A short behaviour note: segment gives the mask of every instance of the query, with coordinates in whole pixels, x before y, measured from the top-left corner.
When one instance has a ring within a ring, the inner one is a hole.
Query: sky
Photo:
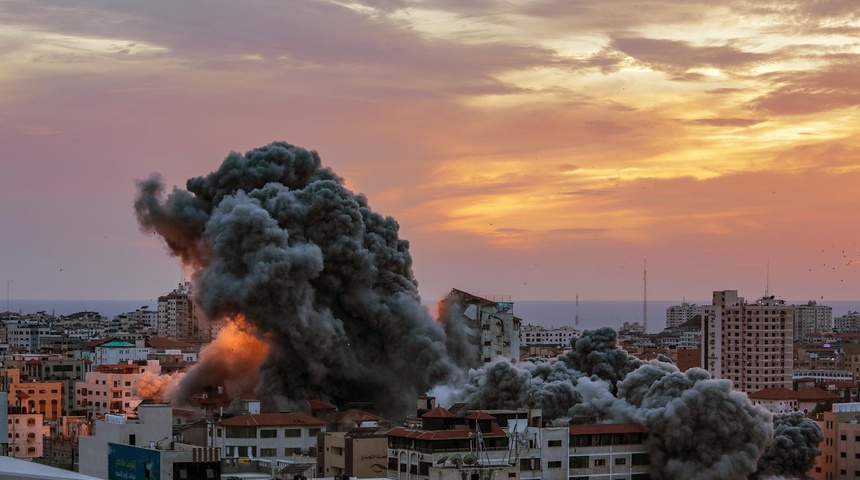
[[[850,300],[858,298],[860,174],[860,15],[855,0],[737,1],[562,0],[166,1],[5,1],[0,4],[0,279],[13,299],[148,299],[169,291],[181,280],[181,267],[155,235],[141,233],[132,210],[136,181],[158,171],[168,184],[183,188],[187,179],[214,171],[230,151],[242,152],[279,140],[316,150],[355,192],[366,194],[373,209],[399,221],[401,238],[409,239],[420,293],[425,301],[436,301],[452,288],[515,300],[642,300],[646,263],[649,299],[710,299],[712,290],[735,289],[750,300],[767,292],[782,299]]]

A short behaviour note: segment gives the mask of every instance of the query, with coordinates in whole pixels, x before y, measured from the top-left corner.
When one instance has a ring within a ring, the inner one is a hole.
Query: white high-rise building
[[[753,303],[747,303],[743,297],[739,297],[736,290],[713,291],[713,303],[703,307],[702,363],[714,378],[732,380],[735,389],[749,393],[772,387],[792,388],[793,360],[793,327],[794,307],[772,297],[765,297]]]
[[[814,301],[809,301],[806,305],[794,305],[794,337],[795,341],[803,342],[808,337],[818,337],[821,333],[831,332],[833,329],[833,322],[832,307],[829,306],[819,305]]]
[[[702,307],[695,304],[691,304],[684,302],[681,304],[668,307],[666,311],[666,328],[674,328],[678,327],[694,317],[701,314]]]
[[[190,283],[181,284],[168,295],[160,296],[158,300],[157,323],[157,333],[159,337],[186,340],[210,340],[209,326],[196,307],[191,296]]]

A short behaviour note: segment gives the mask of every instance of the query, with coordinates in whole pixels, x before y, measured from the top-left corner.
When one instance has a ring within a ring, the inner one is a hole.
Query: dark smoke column
[[[444,332],[420,303],[407,242],[399,238],[396,220],[372,212],[365,197],[346,190],[340,177],[322,165],[318,153],[280,141],[245,153],[230,153],[217,171],[187,181],[187,191],[176,189],[166,196],[159,175],[139,182],[135,209],[142,229],[162,235],[171,253],[193,268],[198,300],[210,318],[244,316],[270,350],[261,367],[257,392],[264,400],[317,398],[340,404],[350,401],[371,401],[385,414],[398,415],[413,409],[415,396],[459,371],[446,353]],[[191,371],[187,377],[197,377],[194,385],[179,385],[185,396],[198,392],[186,391],[201,384],[201,374],[218,384],[221,373],[214,368],[204,373]]]

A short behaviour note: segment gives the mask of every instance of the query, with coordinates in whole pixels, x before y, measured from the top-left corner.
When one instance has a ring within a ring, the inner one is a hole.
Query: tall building
[[[772,387],[792,388],[793,360],[793,329],[794,307],[772,297],[764,297],[753,303],[747,303],[743,297],[739,297],[736,290],[713,291],[713,304],[703,306],[702,363],[714,378],[732,380],[735,389],[749,393]]]
[[[157,336],[173,339],[190,340],[210,340],[209,326],[196,307],[192,299],[190,283],[186,282],[170,293],[158,298],[157,323]]]
[[[691,304],[684,302],[681,304],[668,307],[666,311],[666,328],[675,328],[680,326],[702,312],[701,311],[701,307],[695,304]]]
[[[814,301],[809,301],[806,305],[794,305],[794,340],[798,342],[804,342],[806,338],[812,336],[816,337],[825,332],[832,332],[834,323],[833,322],[832,307],[829,306],[819,305]]]
[[[450,293],[438,303],[438,311],[449,335],[458,338],[463,338],[475,348],[473,367],[492,361],[497,357],[501,356],[512,362],[518,362],[520,354],[520,330],[521,320],[513,315],[513,302],[497,301],[479,297],[457,289],[453,289]]]

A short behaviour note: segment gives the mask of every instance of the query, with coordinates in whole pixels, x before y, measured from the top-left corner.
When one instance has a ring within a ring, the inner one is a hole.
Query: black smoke
[[[318,153],[278,141],[243,154],[230,153],[217,170],[208,175],[189,179],[184,190],[174,188],[168,195],[158,174],[139,182],[135,210],[142,229],[160,234],[170,251],[193,269],[197,300],[211,319],[244,316],[258,338],[269,346],[268,354],[260,367],[257,393],[265,400],[295,400],[315,398],[341,405],[351,401],[372,402],[383,414],[398,415],[413,409],[416,396],[460,371],[448,355],[443,331],[420,302],[407,241],[399,238],[397,221],[372,211],[365,197],[347,190],[339,176],[322,165]],[[219,384],[227,372],[215,362],[201,362],[187,378],[196,378],[192,386],[180,384],[178,396],[188,398],[201,383]]]
[[[818,424],[814,421],[805,417],[800,411],[795,413],[776,415],[774,419],[774,438],[758,461],[758,470],[756,475],[751,478],[755,480],[776,476],[787,478],[807,478],[805,472],[809,471],[814,465],[815,459],[821,452],[818,446],[823,439],[823,434]]]

